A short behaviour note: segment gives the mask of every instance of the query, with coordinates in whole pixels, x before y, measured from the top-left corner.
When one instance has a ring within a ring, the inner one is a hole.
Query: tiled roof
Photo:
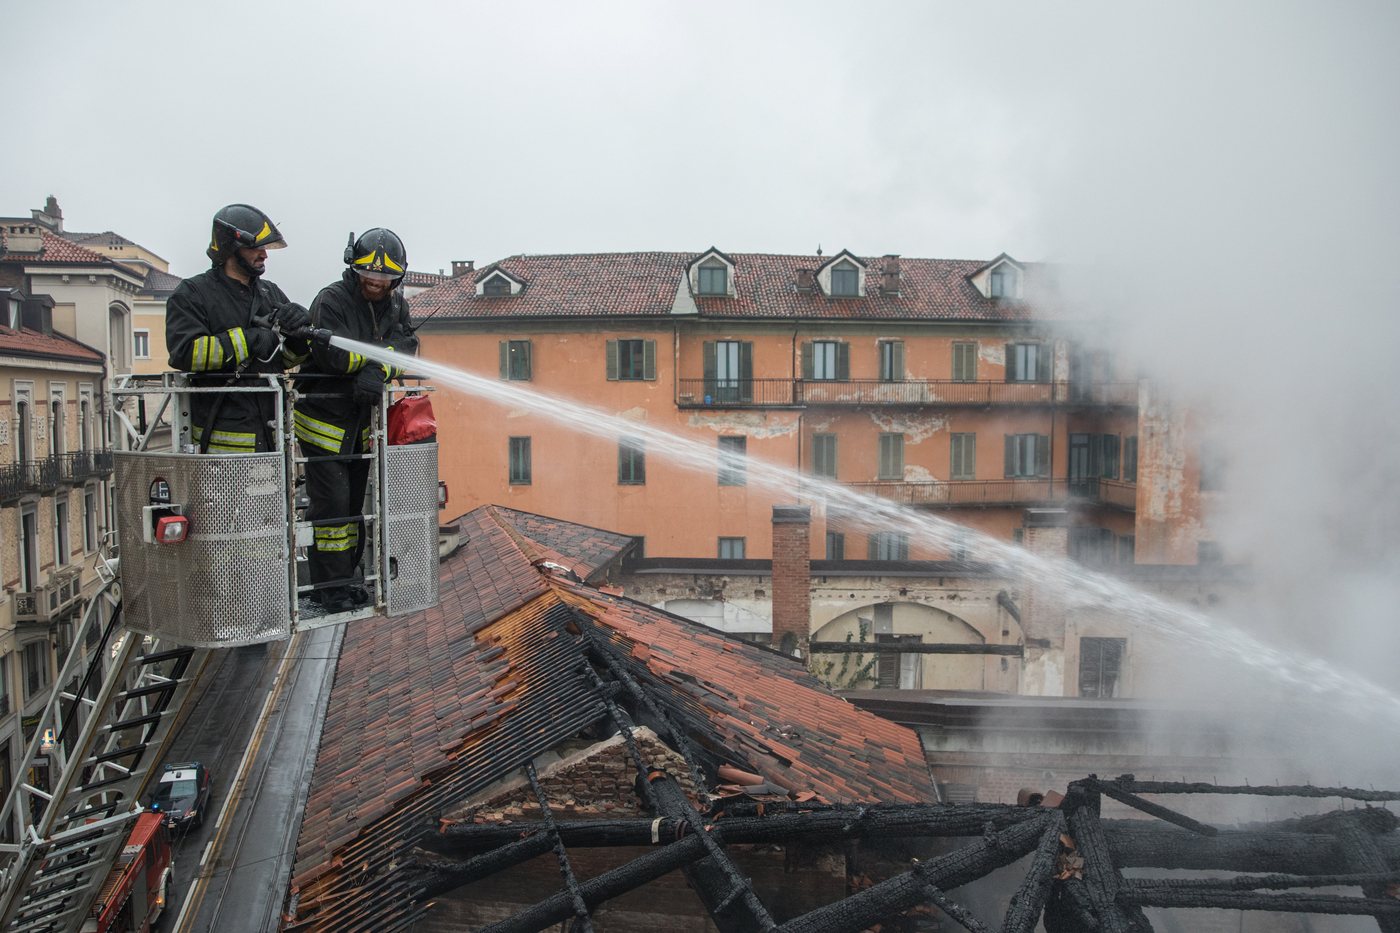
[[[633,537],[503,507],[495,506],[494,513],[515,531],[528,540],[528,544],[542,558],[572,569],[580,578],[586,580],[611,563],[633,544]]]
[[[583,673],[589,638],[623,655],[634,677],[689,730],[736,763],[784,786],[810,789],[834,799],[929,800],[933,792],[915,733],[860,710],[833,695],[794,660],[641,604],[610,596],[532,565],[530,550],[545,543],[566,548],[576,539],[586,553],[566,556],[566,566],[585,566],[616,551],[631,539],[486,505],[457,520],[467,544],[441,564],[440,603],[430,611],[392,619],[368,619],[347,627],[298,842],[294,872],[298,930],[401,930],[426,908],[407,899],[403,845],[454,805],[602,718],[605,704]]]
[[[3,258],[37,264],[92,265],[113,266],[113,261],[94,251],[51,233],[41,229],[42,247],[38,253],[12,253],[6,252]]]
[[[58,333],[48,336],[30,329],[13,330],[0,325],[0,355],[10,354],[27,357],[68,360],[79,362],[101,364],[103,356],[100,352],[77,341]]]
[[[410,298],[413,313],[418,319],[533,318],[593,316],[669,317],[687,267],[700,253],[636,253],[512,256],[470,275],[453,279]],[[881,294],[882,257],[862,258],[868,266],[865,298],[829,298],[817,290],[805,293],[797,291],[798,270],[817,270],[826,259],[816,256],[735,253],[725,255],[733,261],[735,298],[695,297],[700,317],[717,318],[835,319],[848,320],[1026,320],[1034,316],[1029,302],[985,299],[969,280],[987,261],[902,258],[899,294]],[[499,267],[526,284],[518,294],[507,296],[476,296],[475,284]],[[1039,277],[1037,264],[1023,264],[1029,280]]]
[[[404,275],[403,283],[408,286],[429,287],[448,281],[449,277],[443,274],[431,273],[410,270]]]
[[[135,242],[111,231],[96,233],[65,232],[60,236],[77,244],[88,246],[137,246]]]
[[[152,268],[147,271],[142,291],[146,293],[171,293],[183,281],[182,277]]]

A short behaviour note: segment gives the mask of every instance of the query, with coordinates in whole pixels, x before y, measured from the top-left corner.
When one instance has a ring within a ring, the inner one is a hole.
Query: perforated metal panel
[[[290,635],[289,552],[282,454],[192,455],[186,454],[119,452],[115,454],[115,496],[127,627],[189,646],[226,647],[283,639]],[[175,544],[151,544],[143,541],[143,508],[149,505],[151,485],[158,477],[168,484],[172,502],[183,506],[192,530],[185,541]]]
[[[394,446],[387,447],[387,488],[388,550],[396,571],[388,586],[388,611],[392,616],[436,606],[438,599],[438,444],[432,443]]]

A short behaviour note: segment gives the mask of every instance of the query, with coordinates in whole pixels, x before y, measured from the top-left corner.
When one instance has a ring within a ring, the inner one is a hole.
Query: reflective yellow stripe
[[[243,328],[232,328],[228,332],[233,345],[235,357],[235,362],[240,365],[247,359],[249,353]]]
[[[261,240],[271,234],[270,222],[265,221],[263,227],[256,237],[254,242]]]
[[[299,440],[330,451],[340,451],[344,438],[345,430],[306,416],[300,411],[294,411],[294,431]]]
[[[358,523],[339,526],[319,526],[314,528],[315,545],[318,551],[343,551],[352,549],[358,546],[359,540]]]
[[[371,253],[363,257],[354,260],[354,265],[370,265],[374,260],[377,252],[373,251]]]
[[[224,353],[219,336],[206,336],[195,339],[192,351],[191,371],[204,371],[222,368]]]
[[[250,453],[256,451],[256,437],[254,433],[215,431],[210,436],[210,451],[214,451],[234,453]],[[202,427],[194,426],[193,431],[193,439],[198,444],[203,438],[203,431]]]
[[[403,268],[394,262],[386,253],[383,260],[385,265],[386,265],[395,271],[403,272]]]
[[[308,355],[298,355],[293,353],[284,346],[282,357],[283,363],[285,368],[291,368],[299,365],[307,359]]]
[[[347,369],[347,373],[352,373],[356,372],[365,366],[367,362],[367,357],[352,351],[347,351],[349,358]]]

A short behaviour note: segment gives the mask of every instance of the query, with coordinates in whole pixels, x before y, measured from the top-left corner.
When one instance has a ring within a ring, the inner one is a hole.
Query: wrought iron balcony
[[[47,625],[70,608],[81,599],[81,567],[70,567],[52,574],[48,581],[32,592],[22,592],[14,594],[13,617],[15,624]]]
[[[822,405],[849,406],[916,406],[920,407],[1022,405],[1137,405],[1137,383],[1102,383],[1079,385],[1062,382],[1044,383],[1033,382],[925,380],[890,382],[875,380],[701,379],[679,379],[678,405],[682,408],[753,408]]]
[[[907,482],[892,481],[847,483],[842,485],[885,499],[912,506],[945,507],[961,507],[1018,506],[1059,501],[1074,498],[1088,499],[1130,510],[1136,510],[1136,484],[1104,479],[1075,480],[1040,478],[1009,478],[1011,479]]]
[[[84,450],[61,454],[53,458],[57,463],[59,482],[67,484],[79,484],[92,477],[109,474],[113,469],[113,456],[111,450]]]

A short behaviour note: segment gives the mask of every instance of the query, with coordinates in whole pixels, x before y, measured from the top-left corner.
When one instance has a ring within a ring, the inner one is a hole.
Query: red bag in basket
[[[437,426],[429,395],[406,395],[390,406],[388,413],[388,442],[391,446],[427,442],[435,440]]]

